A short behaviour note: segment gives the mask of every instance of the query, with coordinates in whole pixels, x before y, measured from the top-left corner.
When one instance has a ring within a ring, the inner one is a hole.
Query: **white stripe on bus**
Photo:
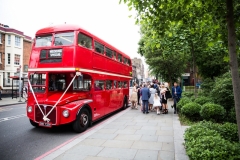
[[[74,68],[30,68],[27,70],[31,72],[36,71],[76,71],[76,69]],[[95,73],[107,75],[114,76],[122,77],[127,78],[131,78],[133,77],[127,76],[126,76],[118,74],[111,73],[98,71],[95,70],[85,69],[80,68],[79,71],[84,72]]]

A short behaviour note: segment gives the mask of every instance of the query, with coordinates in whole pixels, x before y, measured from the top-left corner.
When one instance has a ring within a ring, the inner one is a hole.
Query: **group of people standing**
[[[176,105],[180,99],[181,97],[182,91],[180,87],[177,82],[174,82],[174,86],[172,87],[172,91],[170,91],[168,83],[161,83],[153,82],[155,83],[147,84],[143,84],[139,86],[136,84],[134,85],[131,96],[130,95],[130,100],[132,104],[132,109],[138,109],[138,106],[141,106],[141,111],[142,109],[143,114],[148,114],[150,110],[151,111],[156,111],[158,115],[159,114],[168,114],[168,107],[167,102],[169,98],[172,98],[174,102],[173,106],[174,110],[174,114],[176,114]]]

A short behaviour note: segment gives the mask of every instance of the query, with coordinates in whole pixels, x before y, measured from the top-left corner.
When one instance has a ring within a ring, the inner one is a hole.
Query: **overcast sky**
[[[134,20],[135,12],[133,11],[129,11],[127,5],[123,4],[119,4],[119,0],[0,0],[0,23],[8,25],[10,27],[24,32],[24,34],[32,37],[33,38],[37,30],[47,26],[67,23],[68,24],[76,24],[80,26],[90,32],[127,54],[132,58],[136,57],[144,59],[137,52],[138,46],[138,42],[140,39],[139,26],[135,25],[135,18]],[[128,15],[132,15],[131,19]]]

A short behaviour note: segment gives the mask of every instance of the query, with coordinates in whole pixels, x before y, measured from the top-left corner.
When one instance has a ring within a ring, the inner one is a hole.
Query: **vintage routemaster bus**
[[[131,78],[132,69],[130,57],[106,42],[78,26],[65,24],[63,25],[53,26],[41,29],[37,31],[34,41],[30,58],[28,73],[29,78],[28,83],[29,87],[27,107],[27,115],[32,125],[37,126],[49,127],[72,123],[73,129],[77,132],[85,131],[92,123],[113,112],[122,108],[126,108],[128,104],[129,92],[129,82]]]

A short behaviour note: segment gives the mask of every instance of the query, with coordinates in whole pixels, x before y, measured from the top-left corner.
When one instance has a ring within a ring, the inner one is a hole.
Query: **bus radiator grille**
[[[35,109],[35,119],[37,122],[42,121],[43,121],[43,116],[40,110],[36,104]],[[47,118],[49,118],[51,123],[54,124],[56,124],[56,108],[54,108],[54,110],[49,114]],[[52,106],[42,105],[39,105],[45,115],[46,114],[52,109]],[[46,109],[44,109],[44,106],[45,106]]]

